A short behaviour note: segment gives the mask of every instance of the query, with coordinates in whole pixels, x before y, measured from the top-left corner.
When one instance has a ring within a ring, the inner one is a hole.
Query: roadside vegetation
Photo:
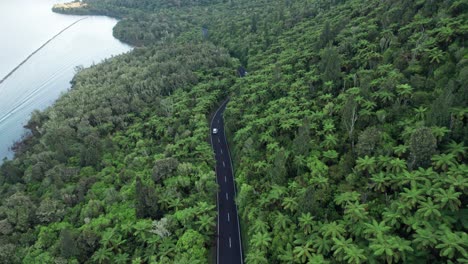
[[[227,96],[231,97],[225,115],[229,139],[233,153],[246,263],[464,263],[468,261],[467,208],[468,176],[468,128],[468,53],[464,43],[468,36],[468,4],[465,0],[419,1],[390,0],[212,1],[163,1],[87,0],[82,8],[55,10],[62,13],[107,15],[122,18],[113,31],[116,37],[137,47],[134,51],[81,71],[74,77],[72,90],[44,112],[34,112],[27,126],[31,133],[17,147],[16,158],[0,167],[0,262],[11,263],[141,263],[205,263],[211,261],[210,249],[214,246],[216,215],[214,160],[207,140],[209,113]],[[247,69],[248,76],[239,79],[235,73],[241,65]]]

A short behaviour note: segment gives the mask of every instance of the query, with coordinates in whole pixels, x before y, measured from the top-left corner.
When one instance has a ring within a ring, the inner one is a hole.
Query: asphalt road
[[[219,191],[217,197],[218,213],[217,226],[218,230],[217,241],[217,264],[243,264],[243,259],[239,221],[235,199],[236,193],[231,160],[229,149],[225,135],[223,114],[228,101],[226,100],[218,109],[212,119],[210,127],[211,139],[212,146],[215,153],[217,182],[219,185]],[[213,128],[218,128],[218,134],[212,134]]]

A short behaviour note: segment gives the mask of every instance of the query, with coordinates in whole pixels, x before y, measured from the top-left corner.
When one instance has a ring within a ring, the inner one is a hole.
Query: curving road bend
[[[216,111],[211,121],[210,128],[212,146],[215,153],[217,182],[219,186],[219,190],[217,196],[218,213],[217,226],[218,230],[217,241],[217,264],[243,264],[243,259],[239,221],[235,199],[236,193],[231,160],[229,149],[225,135],[223,113],[229,100],[226,100]],[[218,129],[217,135],[212,132],[214,128]]]

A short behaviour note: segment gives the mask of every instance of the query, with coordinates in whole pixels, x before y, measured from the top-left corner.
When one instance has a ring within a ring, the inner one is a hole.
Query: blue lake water
[[[112,29],[118,21],[107,17],[92,16],[79,22],[62,33],[34,55],[0,85],[0,162],[5,157],[12,158],[13,154],[9,149],[14,142],[20,139],[25,132],[24,125],[30,117],[30,113],[36,109],[42,110],[51,105],[59,96],[70,88],[70,82],[74,75],[76,66],[82,66],[86,67],[99,62],[106,58],[129,51],[131,47],[119,41],[112,36]],[[83,17],[57,14],[50,11],[53,4],[67,1],[47,0],[0,0],[0,80],[48,40],[65,28]]]

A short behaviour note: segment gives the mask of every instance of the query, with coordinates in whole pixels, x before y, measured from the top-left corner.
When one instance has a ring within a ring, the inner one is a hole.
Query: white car
[[[213,128],[212,132],[213,134],[217,134],[218,133],[218,129],[217,128]]]

